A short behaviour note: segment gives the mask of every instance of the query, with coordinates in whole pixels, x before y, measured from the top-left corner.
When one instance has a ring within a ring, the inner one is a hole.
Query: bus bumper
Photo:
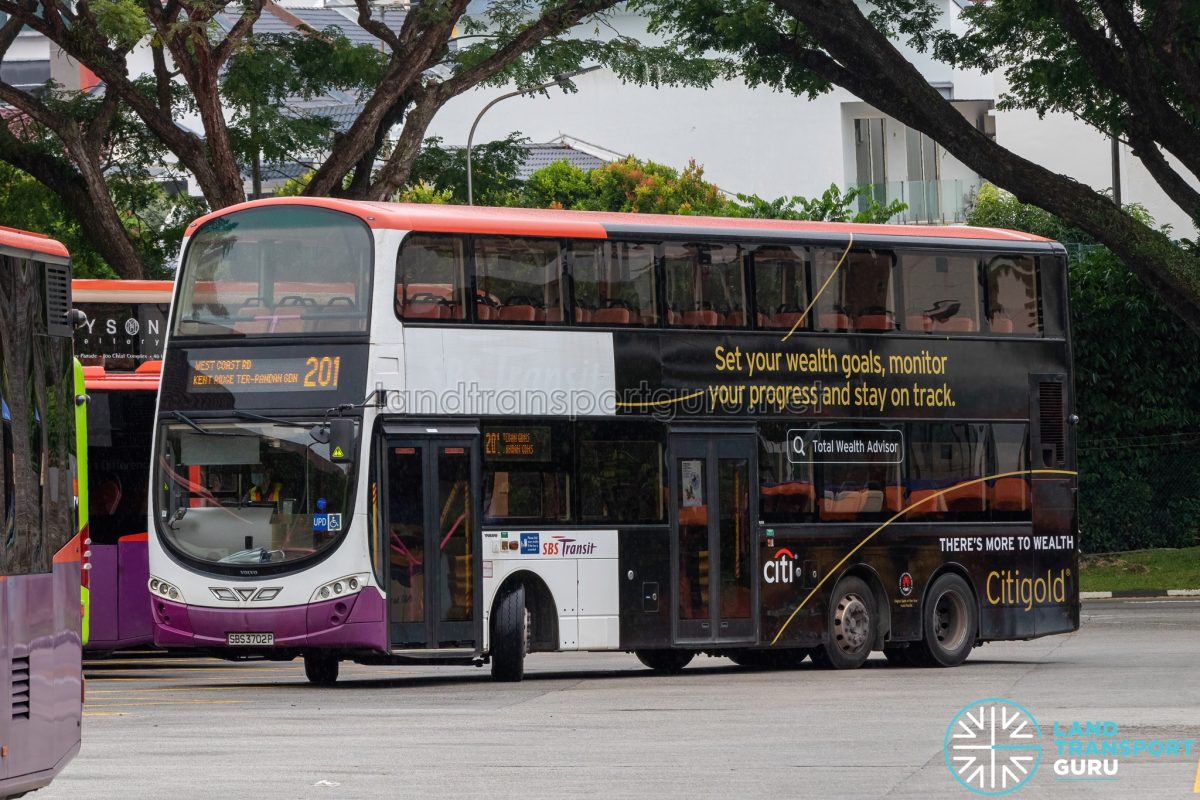
[[[225,648],[228,633],[273,633],[275,648],[295,648],[312,647],[387,651],[387,634],[384,601],[376,589],[367,587],[356,595],[299,606],[259,609],[237,608],[215,608],[181,604],[158,598],[152,600],[155,644],[161,647],[188,647]]]

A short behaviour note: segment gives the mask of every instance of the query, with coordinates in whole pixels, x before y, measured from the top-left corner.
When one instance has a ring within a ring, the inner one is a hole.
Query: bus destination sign
[[[540,426],[538,427],[506,428],[485,428],[483,438],[483,449],[485,458],[534,461],[550,461],[550,427]]]
[[[296,391],[307,392],[337,390],[342,357],[323,355],[301,355],[292,357],[216,358],[188,358],[187,390],[193,393],[220,392],[241,393],[283,391]]]

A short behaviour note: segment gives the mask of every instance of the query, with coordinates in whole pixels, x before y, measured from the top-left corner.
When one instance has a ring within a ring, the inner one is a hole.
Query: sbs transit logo
[[[974,793],[987,796],[999,796],[1015,791],[1032,778],[1043,757],[1038,724],[1030,712],[1013,701],[1000,698],[985,698],[962,707],[951,720],[944,737],[944,753],[947,766],[957,782]]]

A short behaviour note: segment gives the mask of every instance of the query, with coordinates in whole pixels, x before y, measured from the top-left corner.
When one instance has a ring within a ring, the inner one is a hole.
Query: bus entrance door
[[[754,579],[756,559],[752,523],[756,518],[757,491],[752,491],[756,451],[754,437],[745,435],[709,434],[671,437],[671,535],[674,593],[674,636],[677,643],[754,641],[755,636],[754,609],[757,605],[757,583]]]
[[[386,496],[383,501],[386,518],[389,624],[392,650],[471,648],[476,645],[480,578],[477,558],[478,538],[475,490],[478,460],[476,439],[387,439],[386,444]]]

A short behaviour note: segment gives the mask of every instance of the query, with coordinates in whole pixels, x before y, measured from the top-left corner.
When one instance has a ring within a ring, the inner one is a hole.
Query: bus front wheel
[[[972,650],[978,626],[978,614],[974,594],[964,579],[956,574],[948,573],[939,577],[929,590],[923,611],[924,641],[914,646],[920,648],[921,661],[930,666],[950,667],[962,664]]]
[[[308,680],[315,685],[330,686],[337,682],[339,671],[339,660],[335,655],[317,652],[304,655],[305,674]]]
[[[525,588],[521,584],[509,589],[497,603],[492,632],[491,657],[491,670],[493,679],[502,682],[520,682],[523,678],[523,664],[528,648],[530,623],[528,611],[525,604]]]
[[[831,595],[828,619],[829,637],[828,641],[814,649],[812,655],[813,660],[818,666],[828,669],[852,669],[860,667],[870,654],[876,637],[877,615],[875,600],[872,592],[865,582],[855,577],[847,577],[839,581]]]
[[[661,649],[659,650],[641,650],[635,651],[635,655],[642,664],[657,673],[662,674],[678,674],[693,658],[695,654],[690,651]]]

